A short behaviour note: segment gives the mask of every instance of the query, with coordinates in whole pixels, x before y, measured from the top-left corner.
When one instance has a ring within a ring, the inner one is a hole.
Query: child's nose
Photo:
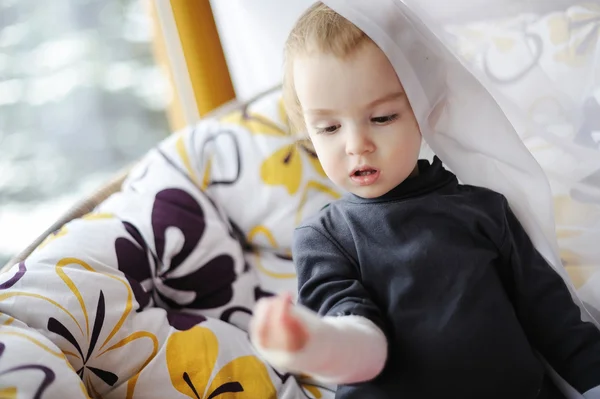
[[[357,129],[349,133],[346,143],[346,153],[349,155],[362,155],[366,153],[372,152],[374,149],[374,145],[369,136],[368,132],[364,129]]]

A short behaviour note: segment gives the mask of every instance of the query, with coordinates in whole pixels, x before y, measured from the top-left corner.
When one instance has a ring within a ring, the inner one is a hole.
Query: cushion
[[[333,387],[320,387],[269,366],[256,354],[245,331],[255,303],[260,298],[282,290],[295,291],[295,272],[289,253],[291,237],[295,225],[339,195],[328,184],[311,152],[295,147],[295,139],[278,130],[268,130],[262,118],[259,127],[239,116],[251,111],[235,111],[222,120],[207,120],[169,136],[135,166],[118,192],[99,205],[92,213],[70,222],[50,236],[24,261],[0,275],[0,341],[0,376],[36,371],[42,383],[9,385],[10,393],[25,395],[38,387],[41,393],[64,397],[113,396],[128,398],[214,397],[220,394],[233,398],[333,398]],[[277,94],[260,100],[263,108],[279,109]]]

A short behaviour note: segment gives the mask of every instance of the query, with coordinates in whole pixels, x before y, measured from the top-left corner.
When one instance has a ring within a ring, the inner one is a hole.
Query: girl
[[[284,97],[290,118],[297,131],[306,131],[329,178],[348,194],[296,229],[293,251],[299,282],[299,303],[305,307],[291,305],[289,294],[263,300],[257,307],[250,331],[254,344],[273,365],[339,385],[337,398],[564,398],[552,382],[538,353],[572,386],[587,398],[600,398],[600,330],[584,320],[565,283],[534,246],[504,196],[486,188],[459,184],[455,175],[444,168],[437,157],[431,162],[419,159],[422,129],[405,88],[415,82],[400,80],[387,54],[357,26],[322,3],[317,3],[300,18],[287,40]],[[390,20],[389,29],[402,21]]]

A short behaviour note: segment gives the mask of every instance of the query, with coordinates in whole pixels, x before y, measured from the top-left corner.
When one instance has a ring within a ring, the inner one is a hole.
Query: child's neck
[[[414,168],[410,175],[409,174],[409,178],[415,177],[419,175],[419,170],[418,163],[416,163]]]

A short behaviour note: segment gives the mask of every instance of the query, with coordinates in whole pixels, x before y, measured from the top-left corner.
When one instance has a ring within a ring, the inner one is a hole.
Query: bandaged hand
[[[251,340],[261,347],[267,350],[289,352],[297,352],[303,349],[307,344],[309,337],[309,332],[303,321],[298,317],[294,315],[292,300],[290,294],[287,293],[272,297],[261,299],[256,305],[253,317],[250,324],[250,332]]]

